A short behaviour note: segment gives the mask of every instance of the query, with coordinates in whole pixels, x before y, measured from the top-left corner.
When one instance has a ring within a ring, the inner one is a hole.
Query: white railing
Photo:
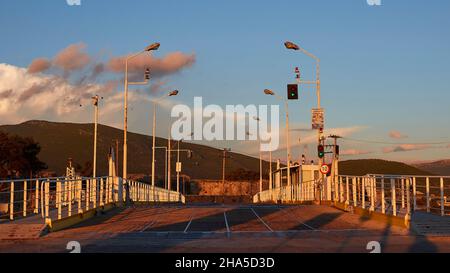
[[[16,220],[27,217],[39,217],[45,219],[46,222],[67,217],[111,204],[126,202],[128,197],[132,202],[185,202],[184,196],[179,193],[152,186],[144,183],[130,180],[124,180],[118,177],[110,177],[109,176],[92,178],[86,177],[69,178],[65,177],[31,179],[15,180],[8,180],[0,181],[0,221],[9,220]]]
[[[268,202],[280,202],[284,203],[293,202],[297,202],[314,201],[317,187],[320,185],[319,180],[312,180],[285,186],[271,189],[261,192],[257,193],[253,198],[253,203]]]
[[[396,216],[410,216],[411,211],[423,211],[444,216],[450,214],[450,205],[449,201],[450,189],[450,176],[423,176],[401,175],[367,175],[365,176],[339,176],[333,181],[332,188],[332,201],[344,203],[349,206],[375,211]]]

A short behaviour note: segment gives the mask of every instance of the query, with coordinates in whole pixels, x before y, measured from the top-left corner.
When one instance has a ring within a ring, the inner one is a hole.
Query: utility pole
[[[222,152],[223,152],[222,157],[222,191],[223,197],[225,194],[225,174],[226,164],[227,152],[229,152],[232,150],[228,148],[224,148]]]
[[[336,182],[337,184],[338,168],[338,163],[339,157],[338,152],[337,139],[342,138],[341,136],[335,135],[330,135],[329,137],[333,139],[334,139],[333,150],[332,172],[331,178],[332,180],[332,182],[333,186]],[[337,196],[337,192],[335,192],[335,199]]]
[[[94,139],[93,164],[92,169],[93,167],[93,177],[96,177],[96,169],[97,145],[97,139],[98,119],[98,107],[99,97],[100,96],[96,95],[92,97],[92,100],[94,108]]]
[[[119,141],[117,138],[115,141],[116,149],[115,154],[116,176],[119,176],[119,164],[118,160],[119,148]]]
[[[171,129],[169,126],[168,144],[168,153],[167,157],[168,163],[167,162],[168,170],[167,168],[168,176],[167,188],[170,192],[171,188],[171,133]]]

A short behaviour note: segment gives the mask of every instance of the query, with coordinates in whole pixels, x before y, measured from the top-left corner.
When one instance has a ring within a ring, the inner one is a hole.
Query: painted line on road
[[[263,220],[256,212],[252,207],[251,209],[253,212],[257,217],[266,227],[267,228],[272,232],[274,232],[270,226],[264,221]]]
[[[226,226],[227,230],[227,233],[231,233],[230,232],[229,226],[226,214],[225,210],[224,213],[223,211]]]
[[[295,217],[293,217],[293,216],[282,209],[278,209],[281,211],[285,214],[292,219],[293,219],[302,225],[303,225],[312,230],[316,230],[318,229],[314,228],[311,226],[299,220]]]
[[[187,225],[183,232],[186,233],[187,233],[187,231],[189,228],[192,222],[194,217],[194,213],[193,212],[190,218],[190,220]]]
[[[151,222],[143,227],[139,232],[143,232],[152,226],[158,221],[155,220]]]

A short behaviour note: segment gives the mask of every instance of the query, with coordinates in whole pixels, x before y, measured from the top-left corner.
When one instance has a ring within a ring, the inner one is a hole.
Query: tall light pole
[[[177,170],[176,168],[177,176],[177,193],[179,193],[179,181],[181,169],[180,154],[180,142],[183,141],[183,138],[181,138],[178,140],[177,151]],[[189,137],[193,136],[194,133],[192,132],[193,133],[189,134]],[[179,168],[178,166],[179,164]]]
[[[128,85],[144,85],[148,84],[149,78],[149,72],[148,68],[145,72],[145,78],[143,82],[128,82],[128,62],[132,59],[143,53],[152,51],[158,49],[160,45],[159,43],[153,43],[145,48],[145,49],[139,52],[134,54],[127,57],[125,61],[125,68],[124,91],[124,132],[123,155],[123,179],[127,179],[127,119],[128,101],[127,103],[128,97]]]
[[[94,106],[94,137],[93,164],[93,176],[95,179],[96,175],[96,169],[97,163],[96,165],[97,149],[97,141],[98,121],[98,107],[99,97],[100,96],[96,95],[92,97],[92,101]]]
[[[316,77],[315,81],[299,81],[299,83],[306,84],[315,84],[316,86],[317,104],[317,108],[321,110],[320,95],[320,59],[316,56],[302,48],[296,44],[289,41],[288,41],[284,43],[286,49],[297,51],[300,51],[310,57],[314,59],[316,63]],[[323,127],[321,130],[319,127],[318,132],[318,145],[320,145],[322,141],[323,137]],[[319,157],[319,168],[323,163],[323,159]],[[323,179],[323,174],[322,177]]]
[[[155,157],[156,133],[156,113],[157,103],[161,100],[167,97],[174,96],[176,96],[179,92],[178,90],[174,90],[157,99],[153,100],[153,115],[152,134],[152,185],[154,188],[155,184],[155,162],[156,158]]]
[[[286,113],[286,132],[287,152],[287,181],[289,187],[291,185],[290,166],[291,156],[290,151],[290,147],[289,128],[289,116],[288,101],[282,97],[275,94],[276,93],[271,90],[267,89],[265,89],[263,94],[275,96],[280,100],[284,101],[285,105]]]

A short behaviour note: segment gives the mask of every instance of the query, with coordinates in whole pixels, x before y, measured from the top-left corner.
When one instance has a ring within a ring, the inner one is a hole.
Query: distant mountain
[[[29,137],[39,142],[42,148],[39,158],[48,164],[50,170],[54,171],[59,175],[64,175],[68,157],[72,158],[75,164],[84,167],[87,163],[92,162],[93,138],[93,124],[61,123],[34,120],[15,125],[0,125],[0,130],[12,134]],[[180,153],[180,159],[183,164],[182,173],[194,178],[222,179],[222,150],[207,146],[188,143],[181,143],[179,148],[193,150],[192,158],[188,159],[186,153]],[[128,132],[128,174],[151,174],[151,146],[152,140],[151,136]],[[119,140],[118,158],[119,162],[119,175],[122,175],[123,130],[99,124],[98,131],[97,175],[106,175],[108,171],[107,160],[108,151],[111,145],[115,146],[115,139]],[[226,160],[226,173],[229,174],[237,170],[242,169],[259,173],[259,159],[231,152],[227,154],[232,158]],[[156,149],[156,175],[164,177],[165,161],[165,154],[163,149]],[[167,139],[161,138],[156,138],[156,147],[167,146]],[[172,153],[172,173],[175,174],[176,153]],[[268,170],[268,163],[265,161],[265,169]],[[172,145],[172,149],[177,148]]]
[[[50,170],[54,171],[59,175],[64,175],[68,157],[72,158],[74,162],[82,168],[92,161],[93,139],[93,124],[61,123],[34,120],[15,125],[0,125],[0,130],[12,134],[34,138],[41,145],[42,149],[39,158],[48,164]],[[181,160],[183,164],[182,173],[187,175],[194,179],[222,179],[222,150],[207,146],[189,143],[181,143],[179,148],[193,150],[192,158],[188,159],[185,153],[181,153]],[[431,173],[440,173],[431,167],[442,166],[442,171],[449,167],[449,161],[439,164],[432,163],[418,168],[398,162],[370,159],[365,160],[356,160],[342,161],[339,166],[341,174],[354,175],[364,175],[369,173],[429,175]],[[128,174],[151,174],[151,146],[152,140],[151,136],[128,132]],[[119,175],[122,175],[123,134],[122,130],[99,124],[98,133],[97,171],[98,175],[106,175],[108,170],[107,161],[107,155],[111,145],[115,147],[115,139],[119,140],[118,158],[119,162]],[[227,175],[238,172],[246,171],[259,173],[259,159],[231,152],[226,162],[226,171]],[[159,177],[164,177],[165,158],[163,149],[158,149],[156,153],[156,172]],[[167,146],[167,139],[161,138],[156,138],[156,147]],[[176,154],[172,153],[172,171],[175,175],[175,168]],[[269,170],[268,163],[264,161],[264,169]]]
[[[450,159],[446,159],[448,160],[441,160],[433,162],[424,163],[416,164],[412,165],[422,170],[427,171],[433,173],[437,175],[446,175],[446,176],[450,175]]]
[[[395,174],[399,175],[403,174],[414,175],[429,175],[432,173],[400,162],[390,161],[375,159],[361,159],[359,160],[351,160],[339,162],[339,173],[347,175],[355,175],[378,174]]]

